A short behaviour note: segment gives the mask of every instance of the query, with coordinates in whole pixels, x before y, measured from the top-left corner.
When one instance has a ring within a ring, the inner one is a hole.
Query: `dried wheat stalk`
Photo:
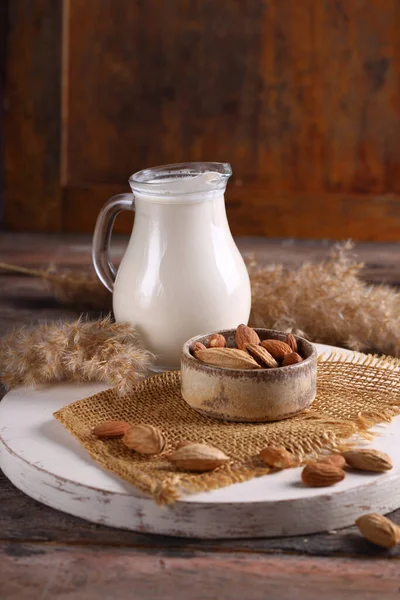
[[[8,334],[0,343],[0,378],[7,387],[12,388],[21,385],[33,387],[46,382],[67,381],[98,381],[108,383],[122,393],[129,391],[148,371],[153,359],[152,355],[141,347],[136,332],[132,326],[126,323],[114,323],[109,316],[99,321],[86,321],[81,318],[71,323],[53,323],[19,329]]]
[[[364,265],[356,262],[350,253],[351,245],[345,244],[334,249],[329,260],[316,264],[305,264],[296,270],[285,269],[282,265],[260,268],[254,261],[248,265],[252,283],[252,325],[290,331],[301,330],[312,341],[348,347],[360,351],[372,351],[400,357],[400,293],[385,285],[370,285],[362,281],[359,276]]]

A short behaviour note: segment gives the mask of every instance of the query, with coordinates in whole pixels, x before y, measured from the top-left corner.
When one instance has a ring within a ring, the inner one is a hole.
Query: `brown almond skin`
[[[353,468],[364,471],[377,472],[384,472],[393,468],[392,460],[388,454],[372,449],[356,449],[342,453],[348,465]]]
[[[205,472],[213,470],[220,466],[229,462],[231,460],[221,450],[205,444],[197,443],[193,443],[184,446],[176,450],[167,457],[170,462],[179,469],[195,472]]]
[[[248,370],[253,369],[261,369],[260,365],[246,352],[235,348],[210,348],[196,352],[196,358],[202,362],[214,366],[222,368],[239,369],[244,369]]]
[[[371,513],[360,517],[355,522],[361,533],[367,540],[376,545],[386,548],[391,548],[400,543],[400,527],[387,518],[377,513]]]
[[[193,345],[192,349],[192,353],[195,355],[197,354],[195,353],[201,350],[205,350],[207,349],[205,345],[203,343],[199,342],[195,342]]]
[[[211,348],[218,348],[216,347],[222,348],[226,347],[226,340],[224,336],[220,334],[213,334],[210,338],[208,343],[208,347]]]
[[[256,344],[256,345],[260,344],[260,339],[258,335],[255,330],[251,328],[244,324],[241,324],[237,327],[235,337],[237,348],[241,350],[245,350],[246,344]]]
[[[304,468],[301,475],[303,483],[311,487],[327,487],[335,484],[341,481],[345,478],[345,472],[341,469],[330,464],[318,463],[311,463]]]
[[[329,464],[339,468],[342,469],[346,466],[346,461],[344,457],[340,454],[334,454],[319,459],[315,462],[326,464]]]
[[[260,451],[259,456],[262,461],[267,465],[274,468],[280,469],[284,469],[292,467],[296,465],[296,461],[294,456],[282,446],[267,446]]]
[[[263,346],[254,344],[246,344],[245,348],[252,358],[258,362],[262,367],[267,368],[275,368],[280,367],[278,363],[275,359]]]
[[[294,335],[290,333],[287,336],[286,340],[286,344],[292,349],[292,352],[298,352],[298,347],[296,339]]]
[[[301,362],[303,360],[300,355],[295,352],[292,352],[292,353],[285,355],[281,364],[282,367],[287,366],[288,366]]]
[[[161,453],[165,446],[165,440],[159,429],[150,425],[135,425],[126,433],[122,440],[123,444],[130,449],[140,453],[138,454],[152,455]]]
[[[284,342],[277,340],[272,339],[268,339],[261,342],[261,346],[267,350],[271,354],[275,360],[280,361],[287,355],[292,353],[291,347]]]
[[[128,423],[124,421],[109,421],[96,425],[92,430],[93,434],[100,438],[111,438],[122,437],[130,430],[132,426]]]

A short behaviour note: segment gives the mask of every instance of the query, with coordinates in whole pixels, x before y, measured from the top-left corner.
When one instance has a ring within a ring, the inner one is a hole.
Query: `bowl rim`
[[[310,351],[310,356],[297,363],[283,367],[282,366],[263,369],[235,369],[227,367],[222,367],[201,362],[191,354],[190,349],[194,343],[199,341],[214,334],[230,335],[236,331],[236,327],[229,329],[224,329],[198,335],[191,338],[185,342],[182,348],[181,361],[184,359],[197,368],[203,369],[207,371],[229,372],[230,373],[235,372],[252,377],[256,377],[261,374],[265,377],[267,373],[275,374],[279,372],[283,369],[291,369],[291,370],[304,368],[305,366],[314,362],[318,356],[318,352],[313,343],[300,336],[293,334],[296,340],[309,347]],[[254,331],[258,332],[265,332],[287,336],[288,332],[266,328],[253,327]]]

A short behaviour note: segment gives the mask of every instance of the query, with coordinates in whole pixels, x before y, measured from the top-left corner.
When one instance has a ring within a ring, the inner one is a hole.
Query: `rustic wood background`
[[[235,174],[227,194],[228,217],[234,234],[310,238],[352,238],[360,240],[399,240],[400,234],[400,5],[399,0],[177,0],[9,0],[6,106],[6,223],[9,230],[65,231],[92,231],[99,208],[110,195],[127,190],[127,177],[137,169],[164,163],[191,160],[218,160],[231,162]],[[121,233],[129,230],[133,221],[126,214],[116,224]]]

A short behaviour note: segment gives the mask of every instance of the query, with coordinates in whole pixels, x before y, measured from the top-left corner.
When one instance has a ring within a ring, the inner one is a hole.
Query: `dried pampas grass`
[[[33,387],[43,383],[61,381],[79,382],[94,381],[107,383],[121,393],[126,393],[147,373],[153,359],[152,355],[141,347],[136,333],[133,327],[126,323],[114,323],[109,316],[104,319],[96,321],[87,321],[80,319],[71,323],[60,323],[44,324],[34,327],[20,329],[7,335],[0,343],[0,362],[1,368],[0,377],[4,385],[10,388],[22,385]]]
[[[364,264],[357,263],[351,255],[351,243],[335,247],[329,260],[316,264],[305,264],[296,270],[285,269],[282,265],[274,265],[268,268],[259,268],[255,262],[251,262],[248,266],[251,278],[253,296],[251,321],[254,326],[265,327],[294,332],[302,332],[312,341],[348,347],[354,350],[366,352],[371,351],[400,357],[400,293],[385,285],[367,285],[359,276]]]

